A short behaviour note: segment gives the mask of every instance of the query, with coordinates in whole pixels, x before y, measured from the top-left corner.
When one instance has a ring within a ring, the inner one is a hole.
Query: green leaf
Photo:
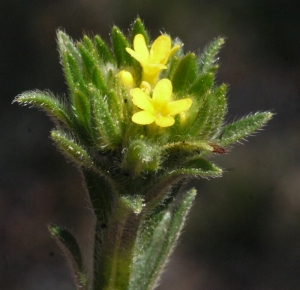
[[[58,41],[63,65],[65,74],[70,91],[71,99],[71,103],[75,118],[87,129],[91,128],[90,127],[90,122],[91,114],[90,116],[89,92],[85,84],[83,76],[82,65],[82,61],[81,56],[77,49],[67,35],[59,31],[58,36]]]
[[[17,102],[22,105],[27,105],[34,106],[43,110],[51,117],[53,117],[54,121],[59,121],[63,123],[69,127],[72,127],[72,123],[71,118],[68,114],[68,110],[64,103],[61,102],[50,93],[49,92],[33,91],[23,93],[15,98],[14,102]]]
[[[79,285],[76,285],[81,289],[87,289],[88,283],[86,275],[84,272],[84,267],[83,265],[81,252],[78,244],[76,239],[70,232],[63,228],[55,225],[50,224],[48,227],[50,232],[54,237],[58,244],[65,254],[69,262],[71,262],[71,268],[75,279]]]
[[[192,158],[184,164],[182,165],[180,169],[175,170],[176,174],[180,173],[189,175],[193,175],[203,177],[217,177],[221,175],[222,171],[221,169],[212,163],[205,159],[198,156]]]
[[[141,289],[150,290],[154,287],[161,272],[163,267],[172,251],[179,236],[186,219],[186,217],[192,205],[196,195],[196,191],[192,189],[185,194],[183,198],[178,204],[174,211],[169,210],[153,214],[151,220],[146,221],[143,225],[144,229],[139,234],[135,250],[135,262],[133,266],[129,290]]]
[[[98,65],[98,61],[96,57],[94,56],[95,52],[91,49],[93,51],[89,51],[83,44],[79,43],[78,44],[78,48],[82,57],[83,63],[86,71],[89,78],[92,82],[100,91],[103,95],[107,93],[107,88],[102,74]]]
[[[186,218],[193,204],[194,200],[196,196],[196,190],[192,189],[186,193],[184,199],[180,203],[176,210],[172,213],[171,220],[167,229],[167,233],[164,240],[160,240],[161,244],[161,250],[160,254],[154,246],[152,249],[152,256],[156,252],[157,260],[154,267],[149,280],[149,285],[147,289],[151,290],[155,285],[166,263],[168,258],[172,252],[178,239],[186,220]],[[148,263],[145,264],[150,266]],[[162,233],[157,233],[158,235]]]
[[[190,136],[198,136],[199,132],[203,129],[206,122],[209,117],[211,108],[211,104],[212,102],[210,98],[211,96],[211,92],[209,92],[205,97],[203,103],[203,105],[201,106],[196,114],[197,114],[195,119],[188,129],[187,130],[188,134],[190,134]]]
[[[181,58],[177,66],[173,76],[172,78],[173,90],[175,94],[179,91],[184,91],[184,92],[189,88],[191,84],[193,84],[197,77],[197,67],[195,55],[194,53],[188,53],[190,54],[186,54],[183,58]]]
[[[81,62],[81,58],[79,53],[77,49],[72,40],[67,34],[60,30],[58,30],[57,33],[57,38],[60,55],[63,62],[63,65],[65,65],[64,60],[65,53],[68,51],[70,55],[74,58],[79,66],[80,66]]]
[[[137,18],[134,22],[132,26],[131,37],[130,41],[133,43],[134,37],[138,34],[142,34],[144,36],[146,43],[147,47],[149,44],[149,36],[147,32],[143,23],[140,18]]]
[[[225,114],[227,110],[226,89],[226,85],[222,85],[214,89],[209,96],[209,98],[207,102],[207,117],[205,118],[198,135],[201,139],[206,139],[216,133],[218,133],[223,120]]]
[[[133,273],[130,282],[129,290],[141,289],[146,290],[151,290],[150,286],[158,263],[159,257],[162,251],[168,228],[170,224],[171,220],[171,212],[166,212],[163,217],[159,223],[156,227],[152,236],[150,242],[143,244],[144,252],[140,253],[136,258],[132,271]]]
[[[114,53],[117,60],[117,64],[119,68],[122,67],[130,66],[131,65],[133,60],[132,58],[127,52],[125,48],[130,46],[129,45],[124,35],[119,29],[118,27],[114,26],[111,32],[111,36],[113,48]]]
[[[220,37],[216,39],[206,47],[204,51],[200,57],[198,61],[199,65],[199,71],[203,73],[211,72],[216,70],[218,67],[216,63],[217,60],[216,57],[219,52],[225,41],[225,39],[221,37]]]
[[[261,127],[268,121],[272,118],[273,114],[270,112],[264,112],[260,113],[257,113],[253,115],[251,115],[226,126],[224,128],[219,137],[218,137],[220,145],[226,146],[227,145],[237,141],[246,137]]]
[[[205,73],[207,74],[200,75],[197,79],[190,87],[188,91],[189,94],[193,94],[198,100],[204,99],[202,98],[204,97],[206,92],[211,88],[213,84],[214,78],[212,73]]]
[[[110,148],[112,149],[119,145],[121,138],[121,119],[113,119],[113,117],[107,103],[102,95],[98,89],[91,85],[90,85],[89,89],[93,97],[92,109],[93,117],[93,122],[94,142],[97,148],[101,150],[104,148]]]
[[[174,55],[169,61],[169,66],[168,64],[167,69],[162,71],[161,74],[161,78],[170,78],[168,79],[172,80],[177,67],[180,59],[177,55]]]
[[[99,35],[96,35],[94,39],[95,43],[95,47],[98,55],[101,60],[105,63],[109,62],[110,63],[115,63],[115,60],[109,48]]]
[[[93,161],[85,149],[77,143],[74,139],[69,136],[64,132],[57,130],[52,130],[51,133],[51,138],[55,143],[55,144],[58,148],[65,156],[76,164],[82,167],[95,169],[95,165]]]
[[[57,36],[58,40],[59,50],[62,62],[65,75],[69,88],[71,92],[71,96],[75,89],[79,89],[86,93],[87,91],[82,75],[82,60],[81,56],[73,42],[66,34],[61,31],[58,31]]]
[[[171,143],[165,146],[164,147],[164,152],[163,154],[165,157],[162,167],[168,168],[168,170],[172,170],[177,168],[179,167],[189,159],[194,156],[199,154],[203,151],[207,151],[211,152],[214,150],[213,148],[208,142],[199,140],[200,141],[184,141]]]
[[[79,122],[79,123],[85,127],[85,130],[89,132],[91,129],[91,125],[90,127],[91,121],[91,113],[90,104],[88,99],[86,95],[81,90],[76,88],[73,93],[72,96],[72,108],[75,116]]]
[[[169,171],[163,171],[157,174],[156,178],[155,178],[146,185],[141,193],[145,196],[145,210],[152,210],[164,200],[175,185],[184,180],[189,178],[196,177],[201,177],[205,178],[212,177],[217,177],[222,174],[222,170],[218,167],[210,162],[194,154],[193,157],[190,157],[187,162],[179,165],[176,169]]]
[[[66,51],[64,56],[65,62],[65,71],[67,80],[70,87],[72,93],[75,89],[80,89],[83,93],[88,94],[88,91],[84,80],[82,68],[82,64],[79,65],[75,58],[67,51]]]

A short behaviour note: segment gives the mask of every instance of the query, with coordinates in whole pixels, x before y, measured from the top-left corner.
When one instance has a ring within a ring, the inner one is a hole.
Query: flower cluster
[[[191,97],[173,101],[173,92],[172,83],[169,79],[165,78],[158,80],[161,71],[167,69],[167,63],[170,57],[172,57],[175,52],[179,50],[180,45],[171,46],[171,40],[169,36],[165,35],[159,36],[153,43],[149,52],[144,36],[141,34],[137,34],[134,38],[133,46],[134,50],[128,47],[125,50],[135,59],[139,62],[142,68],[142,75],[140,87],[132,88],[134,85],[134,78],[130,72],[123,70],[119,74],[123,83],[126,87],[131,88],[130,93],[133,103],[141,110],[133,114],[132,121],[141,125],[147,125],[154,122],[161,127],[167,127],[171,126],[175,123],[174,116],[189,109],[192,104]]]

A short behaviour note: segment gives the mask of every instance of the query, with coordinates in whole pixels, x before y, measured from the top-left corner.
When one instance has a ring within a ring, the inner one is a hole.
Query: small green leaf
[[[203,139],[206,139],[216,133],[218,133],[223,120],[225,114],[227,110],[226,89],[226,85],[223,85],[218,87],[211,91],[211,93],[207,102],[207,117],[205,118],[198,136]]]
[[[124,67],[129,66],[131,65],[133,61],[132,57],[128,54],[125,48],[130,46],[129,45],[124,35],[120,30],[120,29],[115,26],[114,25],[111,32],[111,36],[113,48],[114,53],[117,60],[118,67]]]
[[[219,52],[225,41],[225,39],[221,37],[216,39],[206,47],[204,51],[200,57],[198,61],[199,65],[199,71],[203,73],[211,72],[217,69],[218,67],[216,63],[217,60],[216,57]]]
[[[84,67],[89,76],[90,74],[91,76],[91,72],[96,65],[97,67],[97,61],[90,52],[83,44],[79,42],[77,45],[78,48],[82,58]]]
[[[113,148],[119,144],[121,140],[120,124],[120,120],[116,119],[114,120],[110,111],[107,103],[104,98],[101,94],[99,90],[92,85],[90,85],[89,89],[91,94],[93,95],[92,109],[93,117],[93,121],[94,143],[98,149],[103,150],[103,148]]]
[[[99,68],[97,59],[96,59],[94,55],[94,51],[89,51],[85,46],[80,43],[78,43],[78,47],[82,58],[85,69],[89,78],[92,82],[100,91],[103,94],[107,93],[107,90],[105,82],[102,74]]]
[[[83,77],[82,64],[78,65],[78,63],[72,55],[67,51],[65,54],[64,58],[66,59],[65,62],[65,71],[67,80],[70,87],[72,93],[75,89],[79,89],[87,95],[88,91]]]
[[[197,114],[195,119],[188,129],[187,131],[190,136],[198,136],[199,132],[203,129],[209,117],[210,113],[212,100],[210,98],[211,96],[211,92],[208,92],[204,98],[203,105],[201,106],[196,114]]]
[[[97,54],[96,55],[95,47],[92,40],[86,35],[85,36],[84,34],[83,39],[80,43],[92,54],[95,58]]]
[[[190,53],[181,58],[181,59],[178,64],[172,78],[173,90],[175,94],[179,91],[183,91],[185,92],[196,79],[197,75],[197,67],[195,55],[194,53]]]
[[[193,157],[187,158],[188,161],[184,163],[179,165],[176,169],[169,171],[162,172],[157,174],[156,178],[145,187],[142,193],[145,197],[145,210],[152,210],[164,200],[175,185],[185,179],[195,177],[201,177],[205,178],[214,177],[218,177],[222,174],[222,170],[214,164],[203,158],[199,157],[199,154],[194,154]]]
[[[17,102],[22,105],[27,105],[34,106],[43,110],[51,117],[53,117],[54,121],[59,121],[72,128],[72,124],[71,117],[67,114],[69,114],[68,109],[65,104],[61,102],[50,93],[49,92],[33,91],[23,93],[15,98],[14,102]]]
[[[268,121],[272,118],[273,114],[270,112],[264,112],[260,113],[257,113],[253,115],[251,115],[226,126],[224,128],[219,137],[218,137],[220,145],[226,146],[227,145],[237,141],[246,137],[261,127]]]
[[[64,62],[64,56],[67,51],[68,51],[71,56],[75,59],[79,66],[80,66],[81,62],[81,58],[79,53],[71,38],[65,33],[60,30],[58,30],[57,33],[57,38],[59,50],[61,58],[63,61],[63,65],[65,65]]]
[[[88,99],[84,93],[79,89],[75,88],[75,89],[72,95],[72,107],[75,116],[81,125],[83,125],[87,131],[90,131],[91,117],[91,113],[90,104]]]
[[[86,275],[84,272],[84,268],[82,260],[82,257],[80,249],[76,239],[70,232],[63,228],[55,225],[50,224],[48,227],[50,232],[54,237],[61,248],[65,254],[69,262],[71,262],[71,268],[75,279],[78,283],[80,289],[87,289],[88,283]]]
[[[221,175],[222,171],[221,169],[212,163],[205,159],[197,156],[193,158],[192,158],[184,164],[182,165],[180,169],[176,170],[175,169],[176,173],[181,173],[203,177],[217,177]]]
[[[95,168],[94,162],[93,161],[87,152],[83,147],[76,143],[74,139],[69,136],[65,133],[61,131],[57,130],[52,130],[51,133],[51,138],[55,143],[58,148],[65,156],[76,164],[82,167],[89,168]]]
[[[168,79],[172,80],[178,64],[180,59],[177,55],[175,55],[169,60],[169,64],[167,69],[162,71],[161,76],[161,78],[170,78]]]
[[[105,63],[109,62],[110,63],[115,63],[115,60],[110,50],[106,44],[99,35],[96,35],[94,39],[95,43],[95,47],[98,55],[101,60]]]
[[[130,41],[133,43],[134,37],[138,34],[142,34],[144,36],[146,43],[147,47],[149,44],[149,36],[147,32],[143,23],[140,18],[137,18],[134,22],[132,26],[131,37]]]
[[[82,60],[81,56],[73,42],[66,34],[61,31],[58,31],[57,35],[59,47],[60,54],[62,62],[65,75],[71,93],[71,97],[75,89],[79,89],[85,93],[87,93],[87,89],[84,82],[82,74]]]
[[[212,73],[205,73],[207,74],[200,75],[196,81],[191,85],[188,91],[189,94],[193,94],[198,100],[204,99],[202,98],[204,97],[206,92],[211,88],[213,84],[214,78]]]

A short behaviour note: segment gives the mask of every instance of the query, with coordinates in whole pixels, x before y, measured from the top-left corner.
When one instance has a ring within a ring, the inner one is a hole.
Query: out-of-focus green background
[[[15,96],[27,90],[38,89],[48,89],[59,95],[67,95],[65,83],[59,62],[55,36],[56,29],[61,28],[76,40],[84,33],[99,34],[109,42],[109,30],[115,23],[125,32],[137,14],[143,19],[153,39],[163,30],[182,40],[186,51],[200,52],[215,36],[227,36],[226,44],[220,55],[220,70],[216,81],[230,84],[228,122],[259,110],[271,110],[277,114],[263,132],[230,149],[228,154],[213,157],[213,161],[225,168],[224,178],[194,181],[189,185],[198,187],[198,195],[184,232],[164,274],[158,289],[187,290],[253,290],[300,290],[300,100],[300,1],[242,0],[238,1],[170,0],[137,1],[126,0],[1,0],[0,8],[0,289],[11,290],[68,290],[74,289],[65,259],[47,231],[46,225],[51,222],[68,227],[80,238],[88,267],[92,240],[91,232],[93,224],[87,199],[82,189],[80,175],[55,149],[49,137],[49,132],[53,125],[43,113],[35,109],[24,108],[12,103]]]

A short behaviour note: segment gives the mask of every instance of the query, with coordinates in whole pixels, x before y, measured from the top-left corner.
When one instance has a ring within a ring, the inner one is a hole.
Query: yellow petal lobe
[[[142,89],[138,88],[135,88],[130,91],[131,97],[132,95],[132,100],[135,105],[141,109],[142,109],[151,113],[155,112],[154,111],[154,109],[153,104],[151,99]]]
[[[133,122],[142,125],[147,125],[153,123],[155,121],[155,117],[150,113],[146,111],[141,111],[134,114],[133,113],[132,120]]]
[[[171,116],[164,116],[166,117],[162,117],[156,118],[156,125],[160,126],[161,127],[167,127],[172,126],[175,122],[174,118]]]
[[[165,114],[170,115],[175,115],[187,110],[191,107],[192,103],[192,101],[190,98],[180,99],[182,100],[173,101],[168,103],[165,109]]]

